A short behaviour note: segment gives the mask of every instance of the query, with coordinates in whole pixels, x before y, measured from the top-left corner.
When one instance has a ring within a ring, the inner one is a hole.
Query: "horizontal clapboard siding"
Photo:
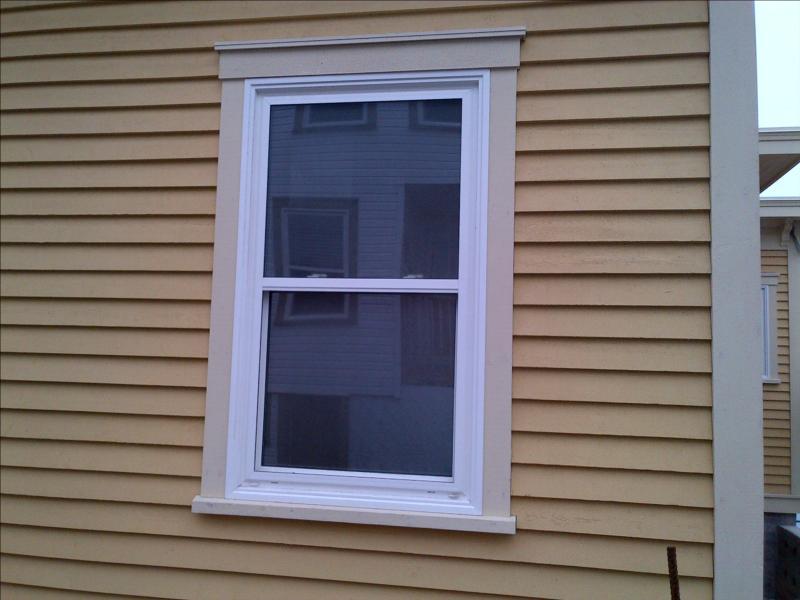
[[[252,544],[233,541],[156,537],[136,534],[42,529],[7,524],[3,529],[3,548],[5,552],[18,555],[93,561],[115,564],[135,564],[199,570],[306,578],[316,580],[335,580],[436,590],[451,590],[475,593],[491,593],[495,590],[505,595],[525,597],[530,593],[551,596],[559,584],[544,576],[550,568],[532,564],[522,569],[515,563],[449,557],[402,555],[367,551],[260,544],[258,554],[252,552]],[[602,574],[584,571],[585,577],[572,577],[576,591],[592,582],[605,582],[604,589],[612,590],[614,579],[617,586],[624,583],[625,574],[611,573],[604,580]],[[640,582],[640,590],[656,593],[662,577],[639,573],[633,577]],[[702,592],[705,581],[689,578],[689,587]],[[581,570],[571,567],[554,567],[556,572],[577,574]],[[462,572],[464,566],[468,566],[469,577],[455,575]]]
[[[763,384],[764,411],[764,469],[765,493],[776,494],[791,494],[791,474],[792,469],[790,452],[791,434],[789,359],[789,332],[788,287],[788,260],[787,249],[761,251],[762,272],[779,274],[777,296],[779,300],[777,316],[778,324],[778,372],[781,384]]]
[[[162,598],[182,598],[187,589],[197,600],[212,600],[231,595],[235,597],[278,596],[307,599],[323,597],[332,599],[367,600],[375,597],[376,589],[367,585],[318,579],[304,579],[284,578],[237,571],[231,573],[193,568],[169,567],[150,567],[131,559],[131,564],[109,561],[100,563],[36,557],[13,554],[3,560],[4,570],[15,572],[8,580],[12,582],[23,582],[33,579],[43,585],[60,588],[136,594],[158,594]],[[588,570],[586,578],[575,578],[579,570],[565,567],[540,567],[532,566],[525,569],[542,583],[529,590],[523,597],[536,598],[527,594],[539,592],[540,598],[551,597],[555,594],[569,594],[560,597],[579,598],[598,593],[608,593],[613,597],[624,592],[631,581],[644,593],[652,595],[658,594],[663,577],[610,573],[603,575]],[[497,600],[508,595],[473,595],[435,590],[420,590],[428,598],[447,600],[471,599]],[[682,578],[682,587],[695,595],[711,595],[711,586],[705,581],[686,577],[686,584]],[[409,589],[383,586],[378,589],[382,598],[408,598]],[[607,582],[601,588],[599,582]]]
[[[213,242],[213,218],[209,216],[199,217],[183,215],[166,217],[130,217],[122,221],[118,218],[92,217],[16,217],[6,216],[0,228],[0,235],[6,243],[69,243],[76,244],[99,243],[106,244],[129,243],[193,244]]]
[[[4,192],[0,207],[0,216],[18,216],[41,215],[59,216],[156,215],[214,215],[215,191],[211,188],[204,190],[171,190],[167,196],[157,189],[144,189],[129,190],[95,190],[88,196],[85,191],[75,190],[9,190]]]
[[[97,271],[198,272],[211,273],[212,244],[191,243],[187,244],[155,244],[145,245],[128,242],[101,247],[83,243],[61,244],[3,244],[0,248],[0,268],[5,270],[76,271]]]
[[[217,132],[219,127],[219,105],[207,106],[203,105],[190,107],[150,107],[101,110],[84,109],[47,111],[26,111],[4,112],[0,118],[0,127],[4,136],[20,137],[54,135],[121,134],[140,133]]]
[[[32,599],[43,600],[83,600],[86,598],[93,600],[130,600],[141,598],[141,596],[124,596],[113,594],[91,593],[90,595],[83,592],[77,592],[69,590],[48,588],[39,586],[34,586],[0,583],[0,593],[5,598],[12,600],[28,600]]]
[[[282,544],[295,542],[301,545],[446,556],[455,556],[526,563],[537,562],[550,553],[558,554],[559,550],[571,552],[571,557],[561,556],[560,562],[565,565],[626,570],[633,566],[645,573],[664,573],[664,567],[658,555],[660,548],[658,542],[567,533],[541,532],[521,532],[519,545],[509,545],[493,537],[478,538],[453,532],[420,540],[418,535],[399,530],[387,531],[376,528],[362,528],[359,536],[347,535],[350,527],[333,525],[323,529],[312,523],[296,523],[277,521],[269,527],[254,527],[246,521],[233,520],[228,524],[211,519],[200,519],[185,512],[182,508],[163,505],[139,505],[79,500],[65,501],[42,497],[29,499],[19,496],[5,496],[2,509],[15,516],[8,521],[22,525],[83,529],[105,531]],[[680,551],[685,553],[685,573],[690,576],[705,576],[711,569],[710,557],[703,544],[679,543]],[[618,549],[624,557],[621,561],[616,560],[620,554],[597,552],[606,545]]]
[[[217,136],[209,133],[197,134],[131,135],[121,139],[113,136],[37,137],[5,138],[3,144],[8,156],[13,157],[16,162],[44,162],[48,163],[94,161],[112,161],[217,158]]]
[[[712,597],[713,485],[711,442],[707,5],[700,0],[663,3],[470,0],[383,2],[210,2],[64,3],[3,0],[2,9],[2,197],[0,230],[2,465],[2,594],[11,598],[232,597],[355,598],[507,598],[668,597],[664,546],[677,545],[684,593],[694,598]],[[520,531],[511,537],[290,521],[216,518],[191,514],[188,505],[199,489],[210,298],[220,91],[214,41],[506,26],[527,25],[518,82],[515,251],[512,506]],[[785,468],[789,447],[780,425],[787,409],[783,384],[765,396],[772,468]]]
[[[49,272],[6,271],[0,274],[0,285],[4,290],[5,297],[38,298],[63,298],[150,299],[173,300],[209,300],[211,291],[211,278],[209,274],[178,273],[149,273]]]
[[[148,299],[142,300],[117,300],[111,292],[112,300],[71,298],[67,299],[35,298],[7,298],[0,302],[0,323],[10,325],[48,325],[106,327],[187,328],[192,329],[207,328],[209,321],[209,307],[207,301],[163,301],[153,302]]]
[[[175,388],[154,386],[114,384],[82,383],[19,381],[6,380],[0,383],[0,406],[4,408],[49,411],[53,410],[86,413],[112,413],[203,417],[205,399],[204,388]]]
[[[275,0],[264,4],[257,15],[247,2],[236,2],[238,15],[233,13],[229,3],[214,9],[218,17],[212,18],[189,2],[169,15],[161,5],[153,2],[140,3],[150,7],[149,17],[125,18],[125,6],[105,9],[114,21],[105,23],[96,29],[80,23],[78,28],[66,26],[60,9],[49,10],[48,18],[37,11],[26,14],[28,26],[9,24],[4,14],[4,26],[17,31],[2,40],[2,55],[8,57],[63,56],[78,54],[111,54],[119,52],[206,49],[209,41],[263,39],[266,26],[274,39],[293,37],[330,35],[333,26],[339,35],[361,34],[367,31],[382,32],[415,31],[423,22],[430,30],[486,27],[488,22],[498,25],[525,25],[530,33],[566,32],[560,47],[569,59],[571,48],[586,46],[584,39],[573,34],[590,33],[594,30],[641,28],[640,35],[649,35],[649,27],[673,27],[681,29],[670,45],[669,55],[707,51],[707,5],[693,0],[682,0],[645,7],[636,0],[615,1],[612,5],[604,6],[582,1],[563,6],[553,2],[524,2],[492,10],[493,2],[475,3],[459,2],[449,6],[438,2],[408,3],[404,0],[391,2],[348,2],[335,9],[337,19],[332,19],[330,7],[322,11],[327,2],[304,2],[299,10],[288,8],[299,3],[286,3]],[[602,56],[631,56],[626,36],[610,46],[617,51],[599,50]],[[682,34],[688,26],[695,30],[698,25],[701,29],[693,45],[684,45]],[[82,19],[89,19],[92,12],[84,7],[76,7]],[[524,51],[527,60],[534,60],[539,46]],[[41,31],[49,31],[47,44],[41,43]],[[546,52],[547,60],[559,59],[562,55]],[[595,58],[594,44],[587,44],[594,51],[580,58]],[[113,38],[106,33],[109,28],[115,29]],[[369,19],[354,19],[360,12]],[[650,52],[660,55],[657,47]]]

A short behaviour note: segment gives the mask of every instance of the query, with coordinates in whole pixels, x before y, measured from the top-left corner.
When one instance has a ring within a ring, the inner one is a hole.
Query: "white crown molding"
[[[526,28],[521,26],[510,27],[425,32],[417,33],[396,33],[384,34],[283,39],[276,40],[238,41],[216,43],[214,47],[217,51],[274,49],[316,46],[336,46],[360,44],[373,44],[430,41],[441,41],[486,38],[525,38]]]

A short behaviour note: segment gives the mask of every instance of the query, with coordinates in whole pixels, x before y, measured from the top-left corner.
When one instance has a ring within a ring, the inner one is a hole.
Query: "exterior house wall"
[[[787,250],[776,246],[775,249],[761,249],[762,273],[777,273],[779,277],[777,288],[778,352],[778,366],[779,384],[764,383],[763,388],[764,420],[764,464],[765,494],[791,494],[791,442],[789,348],[788,264]]]
[[[695,599],[712,597],[713,512],[710,349],[708,6],[702,1],[575,3],[549,2],[189,2],[97,4],[7,1],[2,12],[2,352],[2,573],[4,598],[85,598],[87,593],[167,598],[280,597],[307,598],[405,598],[424,590],[425,597],[668,598],[665,545],[677,545],[684,594]],[[520,25],[527,26],[518,81],[512,504],[519,531],[511,536],[195,515],[188,508],[199,488],[208,333],[220,92],[213,42]]]

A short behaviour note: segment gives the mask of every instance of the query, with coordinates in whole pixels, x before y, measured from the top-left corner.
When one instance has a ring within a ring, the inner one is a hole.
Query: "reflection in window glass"
[[[434,278],[451,280],[458,277],[458,230],[461,157],[461,99],[445,100],[315,104],[274,106],[270,109],[265,277],[286,277]],[[447,127],[419,125],[419,110],[427,121]],[[438,258],[423,261],[422,255]]]
[[[417,124],[423,126],[427,125],[432,126],[459,127],[461,122],[461,113],[459,105],[446,100],[424,100],[417,103]]]
[[[284,268],[290,277],[323,276],[342,277],[346,272],[345,256],[349,253],[347,234],[347,222],[344,214],[340,214],[330,211],[321,211],[294,209],[286,209],[282,214],[282,229]]]
[[[270,301],[261,465],[270,466],[452,477],[456,294],[339,293],[335,292],[303,293],[307,306],[327,311],[346,302],[338,299],[347,295],[356,306],[354,317],[346,320],[311,320],[301,324],[284,322],[278,310],[292,293],[271,292]]]
[[[322,103],[320,104],[311,104],[298,107],[303,117],[304,126],[321,125],[342,125],[367,123],[368,118],[367,103]]]

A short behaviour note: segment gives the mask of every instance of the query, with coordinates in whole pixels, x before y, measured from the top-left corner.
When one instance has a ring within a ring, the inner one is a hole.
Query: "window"
[[[485,266],[484,197],[477,176],[485,168],[480,143],[486,112],[480,101],[484,73],[417,77],[341,78],[316,87],[317,79],[251,82],[252,140],[244,173],[250,192],[242,207],[242,222],[249,224],[240,246],[233,355],[238,394],[231,415],[246,434],[236,441],[230,459],[231,480],[228,495],[237,499],[474,514],[481,513],[481,440],[477,440],[483,403],[479,377],[483,367],[483,300],[478,284]],[[293,128],[299,115],[347,115],[359,106],[375,116],[371,129],[329,128],[310,133]],[[434,102],[455,126],[444,129],[414,128],[409,119],[421,102]],[[355,496],[355,487],[368,492]]]
[[[777,360],[777,288],[779,280],[779,275],[770,273],[762,273],[761,294],[762,318],[762,382],[773,384],[780,383]]]
[[[514,112],[520,29],[504,30],[277,43],[286,52],[263,59],[273,43],[234,45],[220,55],[223,98],[211,332],[202,489],[192,506],[198,512],[310,519],[513,533],[515,524],[509,508],[511,295],[513,238]],[[264,76],[267,69],[292,71],[300,76]],[[467,58],[456,68],[451,62],[460,55]],[[399,63],[419,71],[398,71]]]

